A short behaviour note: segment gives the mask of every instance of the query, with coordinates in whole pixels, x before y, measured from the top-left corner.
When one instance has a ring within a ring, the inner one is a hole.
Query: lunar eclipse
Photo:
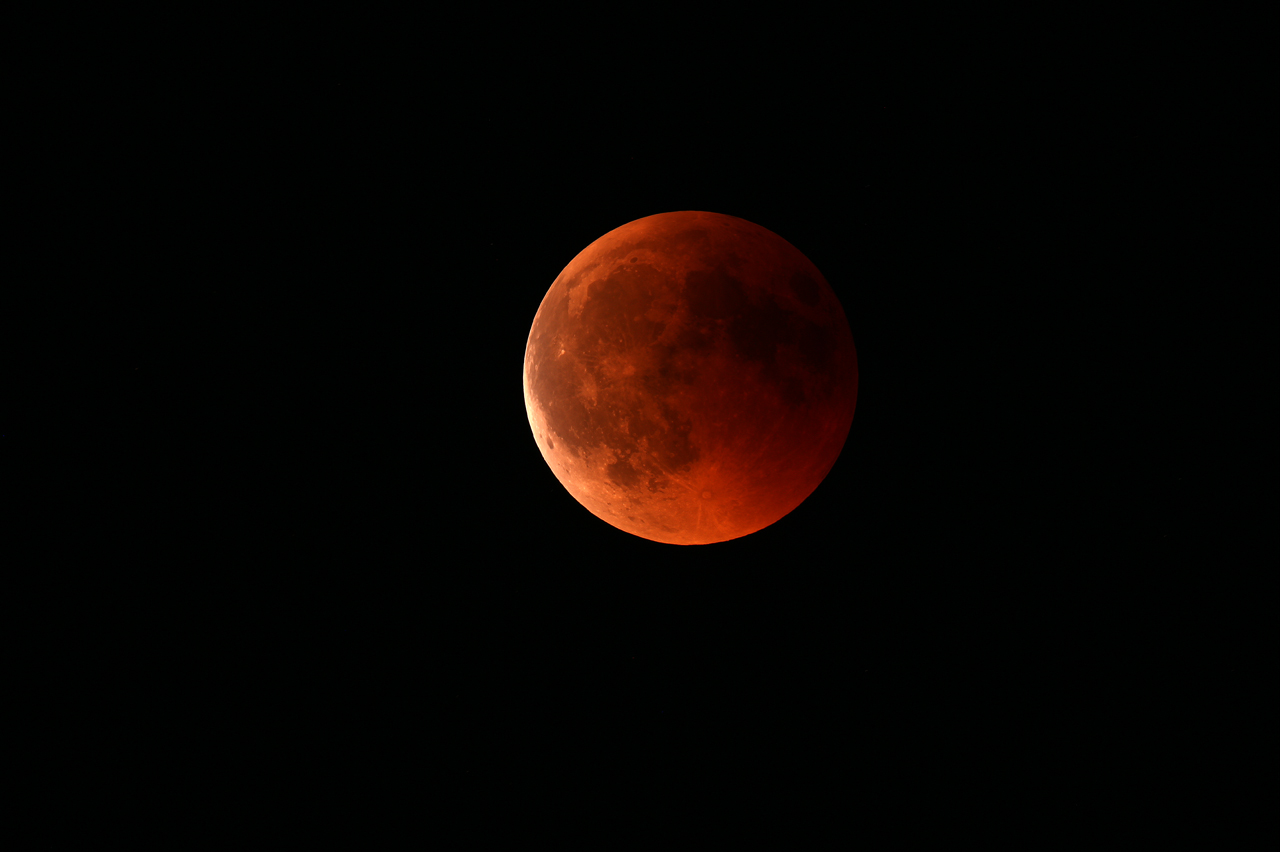
[[[555,279],[537,311],[527,342],[523,374],[524,401],[535,441],[558,480],[588,511],[617,528],[649,540],[677,544],[707,544],[739,538],[776,523],[810,496],[834,466],[849,433],[856,404],[858,372],[855,344],[841,304],[819,270],[787,240],[756,224],[724,214],[687,210],[644,217],[610,231],[580,252]]]

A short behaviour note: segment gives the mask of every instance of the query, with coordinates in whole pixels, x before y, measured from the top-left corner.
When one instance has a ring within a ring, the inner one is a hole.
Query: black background
[[[1209,275],[1233,274],[1229,240],[1201,223],[1196,201],[1237,168],[1206,169],[1199,158],[1214,127],[1247,138],[1246,118],[1198,97],[1189,59],[1158,79],[1100,55],[974,57],[856,40],[847,51],[791,51],[655,79],[576,64],[551,77],[539,60],[498,74],[488,65],[262,60],[202,53],[169,79],[107,76],[63,117],[76,141],[52,220],[93,236],[53,255],[50,263],[97,269],[90,297],[75,303],[106,343],[76,383],[94,414],[82,501],[106,507],[84,534],[116,569],[83,580],[107,639],[77,651],[83,671],[109,698],[84,742],[119,744],[146,773],[238,770],[269,789],[304,777],[451,778],[459,785],[534,785],[553,777],[651,779],[764,771],[844,789],[946,789],[1035,799],[1051,788],[1082,807],[1122,808],[1135,771],[1162,765],[1198,706],[1188,670],[1226,695],[1242,678],[1233,651],[1261,640],[1259,621],[1238,617],[1226,637],[1217,627],[1242,593],[1213,585],[1212,573],[1275,559],[1220,531],[1226,462],[1205,449],[1201,410],[1274,418],[1273,402],[1233,397],[1220,341],[1232,338],[1231,358],[1264,355],[1203,297]],[[689,209],[738,215],[782,235],[816,263],[843,303],[859,351],[860,389],[853,429],[832,474],[800,508],[757,535],[686,549],[639,540],[594,518],[561,487],[537,451],[525,415],[520,374],[528,330],[547,287],[578,251],[609,230],[652,213]],[[1274,488],[1233,518],[1243,528],[1274,515]]]

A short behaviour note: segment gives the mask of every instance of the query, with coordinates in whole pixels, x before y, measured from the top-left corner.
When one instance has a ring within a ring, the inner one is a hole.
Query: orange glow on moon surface
[[[858,375],[856,349],[843,308],[819,270],[790,243],[761,226],[725,214],[687,211],[647,216],[612,230],[582,250],[555,279],[534,318],[525,353],[523,380],[526,409],[536,443],[557,478],[577,501],[606,523],[647,540],[677,544],[708,544],[742,537],[767,527],[799,506],[828,475],[846,440],[854,416]]]

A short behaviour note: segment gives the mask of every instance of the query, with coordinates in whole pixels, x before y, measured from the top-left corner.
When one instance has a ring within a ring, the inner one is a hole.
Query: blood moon
[[[569,493],[597,517],[622,530],[650,540],[678,544],[706,544],[734,539],[763,529],[798,507],[826,477],[845,443],[854,416],[858,376],[855,346],[844,311],[822,274],[801,252],[773,232],[743,219],[709,212],[685,211],[648,216],[616,228],[589,245],[568,264],[552,284],[534,318],[525,353],[523,383],[528,418],[542,456]]]

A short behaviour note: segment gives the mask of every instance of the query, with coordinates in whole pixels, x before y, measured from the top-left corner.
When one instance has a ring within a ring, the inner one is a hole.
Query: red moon
[[[767,527],[798,507],[828,475],[846,440],[854,415],[858,377],[856,349],[842,305],[818,269],[788,241],[749,221],[718,213],[687,211],[648,216],[616,228],[589,245],[564,268],[546,294],[533,321],[525,353],[523,381],[527,415],[542,456],[569,493],[599,519],[644,539],[675,544],[708,544],[742,537]]]

